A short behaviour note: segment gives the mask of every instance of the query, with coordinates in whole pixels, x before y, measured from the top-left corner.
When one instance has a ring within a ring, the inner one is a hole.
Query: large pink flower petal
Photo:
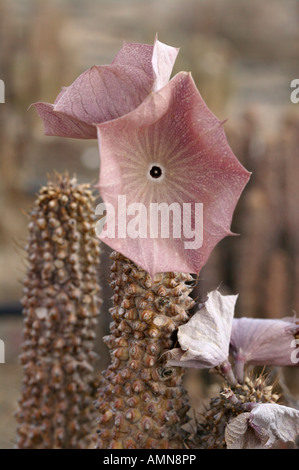
[[[293,350],[292,343],[295,337],[299,332],[299,326],[292,322],[276,319],[263,319],[242,317],[238,319],[234,319],[233,323],[231,339],[231,350],[232,354],[235,358],[236,364],[236,368],[238,368],[238,363],[248,363],[254,365],[264,365],[287,366],[296,365],[292,361],[292,354]]]
[[[167,84],[170,78],[177,55],[180,49],[172,47],[160,42],[156,39],[153,50],[152,62],[153,68],[155,75],[155,80],[153,88],[153,91],[157,91],[163,87]]]
[[[294,442],[299,433],[299,410],[289,407],[277,404],[264,403],[266,404],[258,404],[250,413],[249,423],[261,440],[265,440],[264,447],[266,448],[270,448],[282,442]]]
[[[44,127],[44,131],[45,135],[83,139],[90,138],[96,138],[97,134],[95,126],[86,124],[87,123],[77,120],[76,118],[70,117],[54,111],[54,105],[49,103],[44,103],[41,102],[33,104],[42,120]]]
[[[122,48],[114,59],[111,65],[94,66],[84,72],[68,87],[64,87],[55,100],[54,105],[47,103],[34,103],[37,111],[44,123],[46,135],[53,135],[77,138],[97,138],[95,124],[115,119],[133,110],[154,90],[165,85],[169,79],[179,49],[161,43],[156,39],[154,45],[124,43]]]
[[[132,67],[136,67],[142,70],[150,77],[154,80],[155,77],[152,65],[153,45],[136,43],[129,43],[124,40],[122,47],[116,55],[113,60],[111,64],[116,65]]]
[[[299,432],[299,411],[292,408],[277,404],[262,403],[255,405],[251,412],[241,413],[230,421],[227,426],[225,432],[225,438],[228,449],[269,449],[274,448],[282,443],[290,442],[294,442]]]
[[[203,242],[201,247],[196,249],[186,249],[186,241],[190,241],[192,237],[184,236],[163,238],[160,226],[158,238],[150,237],[150,217],[147,218],[148,236],[135,238],[119,236],[119,230],[114,237],[100,237],[112,248],[119,251],[153,275],[158,272],[175,271],[198,273],[205,263],[215,245],[224,237],[231,234],[230,227],[233,212],[242,191],[250,176],[236,158],[229,146],[221,123],[206,106],[199,93],[190,74],[181,71],[165,87],[147,97],[141,105],[132,112],[118,119],[98,125],[101,161],[99,189],[104,201],[114,207],[116,214],[116,221],[122,220],[123,210],[119,212],[118,203],[118,195],[126,196],[126,204],[141,203],[150,211],[150,204],[155,203],[178,204],[183,218],[183,208],[189,204],[192,209],[191,228],[195,223],[195,203],[203,204]],[[163,174],[161,178],[153,178],[150,173],[151,169],[158,165]],[[172,236],[175,225],[171,219],[169,232]]]
[[[149,45],[123,42],[123,46],[114,59],[112,63],[113,64],[136,67],[144,71],[148,77],[150,77],[154,80],[152,90],[156,91],[166,85],[171,75],[175,61],[179,51],[179,49],[165,44],[159,41],[156,36],[154,45]]]
[[[135,67],[112,65],[105,66],[94,66],[80,75],[70,87],[69,86],[54,106],[54,111],[68,115],[88,124],[101,123],[116,118],[133,110],[145,99],[150,92],[153,84],[153,79],[146,74],[143,70]]]
[[[185,324],[178,327],[178,341],[181,348],[176,348],[167,352],[167,366],[176,366],[196,368],[200,369],[207,368],[212,368],[220,365],[226,361],[228,357],[230,337],[235,305],[238,296],[223,296],[219,291],[215,290],[208,294],[208,298],[203,307],[191,317],[191,319]]]

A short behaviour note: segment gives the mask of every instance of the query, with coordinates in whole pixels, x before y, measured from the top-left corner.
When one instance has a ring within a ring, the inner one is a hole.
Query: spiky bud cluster
[[[154,280],[148,273],[138,268],[133,262],[114,251],[111,256],[113,262],[111,268],[111,285],[115,293],[113,297],[112,320],[110,327],[110,335],[103,339],[111,352],[112,364],[102,373],[103,377],[97,404],[100,416],[98,430],[99,436],[97,448],[122,449],[153,449],[184,448],[182,425],[187,419],[186,414],[188,409],[186,393],[182,386],[183,369],[179,368],[164,368],[161,355],[167,350],[173,347],[177,328],[188,319],[188,311],[195,303],[189,295],[193,288],[188,283],[194,281],[191,275],[173,272],[155,275]]]
[[[269,384],[266,377],[261,375],[254,378],[246,376],[243,384],[238,384],[232,388],[223,387],[218,396],[211,399],[209,407],[202,416],[201,422],[198,423],[196,435],[189,446],[193,448],[218,449],[226,449],[225,434],[225,428],[229,421],[233,418],[244,412],[243,404],[252,402],[257,403],[276,403],[280,395],[274,392],[274,384]]]
[[[100,254],[99,243],[95,236],[93,226],[94,199],[89,186],[78,184],[76,179],[57,175],[54,181],[41,188],[29,216],[29,239],[26,248],[28,255],[28,268],[24,283],[23,310],[24,322],[22,354],[20,358],[23,369],[23,381],[19,408],[15,415],[18,421],[16,448],[83,448],[90,445],[90,433],[93,426],[94,416],[93,403],[97,386],[93,367],[98,356],[94,351],[95,328],[100,305],[97,269]]]

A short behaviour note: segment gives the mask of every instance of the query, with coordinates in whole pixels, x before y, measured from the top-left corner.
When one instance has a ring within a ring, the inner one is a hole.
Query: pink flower
[[[112,248],[122,253],[151,274],[168,271],[176,271],[198,273],[206,262],[215,245],[227,235],[231,235],[230,226],[234,209],[250,175],[238,161],[229,146],[221,123],[208,108],[201,97],[190,74],[182,71],[160,90],[149,95],[138,108],[122,117],[97,126],[100,146],[101,168],[98,188],[107,208],[106,223],[111,228],[99,237]],[[153,219],[149,216],[157,213],[157,206],[164,203],[165,211],[174,215],[153,228]],[[136,215],[129,221],[131,232],[129,237],[124,222],[127,206],[130,206],[130,215]],[[201,220],[200,206],[203,207],[203,220]],[[116,222],[113,228],[113,218]]]
[[[299,326],[293,321],[288,321],[276,319],[264,319],[250,318],[242,317],[244,318],[234,319],[233,323],[231,339],[231,352],[235,360],[235,368],[238,380],[242,382],[244,364],[261,365],[290,366],[295,364],[292,360],[293,342],[295,335],[299,333]]]
[[[167,367],[175,366],[195,368],[201,369],[206,368],[212,368],[223,364],[228,358],[230,337],[235,305],[238,295],[222,296],[218,290],[208,293],[208,299],[200,310],[194,314],[188,322],[178,328],[178,341],[181,348],[176,348],[166,353],[168,358],[166,364]]]
[[[68,87],[63,88],[53,104],[40,102],[34,105],[44,124],[45,135],[88,139],[97,137],[96,124],[117,118],[135,109],[147,97],[149,93],[163,87],[169,80],[176,57],[179,49],[161,43],[156,39],[154,45],[125,43],[110,65],[94,66],[84,72]]]
[[[278,447],[281,443],[294,442],[299,432],[299,411],[295,409],[281,405],[275,404],[266,403],[262,404],[256,404],[250,412],[241,413],[230,421],[227,426],[225,432],[225,438],[228,449],[266,449]]]

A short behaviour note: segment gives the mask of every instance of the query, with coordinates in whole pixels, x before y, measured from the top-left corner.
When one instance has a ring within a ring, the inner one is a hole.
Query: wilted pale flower
[[[206,262],[215,245],[227,235],[231,235],[230,226],[234,210],[241,193],[249,179],[249,174],[239,162],[229,146],[221,123],[206,106],[199,93],[190,74],[182,71],[160,90],[149,95],[138,108],[121,118],[98,125],[101,160],[100,178],[98,188],[107,208],[107,225],[111,228],[99,237],[112,248],[120,252],[152,275],[158,272],[174,271],[198,273]],[[159,210],[165,217],[161,223],[155,224],[152,217]],[[131,219],[126,227],[126,210],[130,208]],[[201,220],[201,204],[203,208],[203,220]],[[119,195],[126,199],[120,202]]]
[[[275,447],[282,443],[290,442],[294,442],[299,432],[299,411],[295,409],[281,405],[264,403],[265,404],[258,404],[249,412],[245,412],[232,419],[227,425],[225,433],[225,438],[228,449],[247,449],[262,448],[266,449]]]
[[[104,122],[121,116],[135,109],[146,97],[149,93],[163,87],[169,80],[176,57],[178,53],[178,49],[162,43],[156,39],[154,45],[125,43],[110,65],[94,66],[84,72],[68,87],[63,88],[53,104],[41,102],[34,104],[44,124],[45,135],[88,139],[97,137],[97,132],[94,124]]]
[[[228,357],[231,329],[237,295],[222,296],[219,291],[215,290],[208,294],[208,299],[200,310],[192,316],[188,322],[178,328],[178,341],[181,348],[176,348],[167,352],[167,359],[166,366],[175,366],[196,368],[200,369],[207,368],[212,368],[220,365],[227,360]]]
[[[299,326],[294,323],[295,322],[276,319],[262,319],[242,317],[233,321],[231,340],[231,353],[235,359],[235,368],[238,380],[242,383],[244,364],[260,365],[291,366],[295,365],[292,359],[293,346],[292,342],[299,331]]]

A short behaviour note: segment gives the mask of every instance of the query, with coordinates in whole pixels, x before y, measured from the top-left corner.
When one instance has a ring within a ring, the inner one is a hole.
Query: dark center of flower
[[[150,171],[150,175],[151,177],[156,179],[161,177],[162,175],[162,170],[159,166],[155,166],[155,165],[151,167]]]

